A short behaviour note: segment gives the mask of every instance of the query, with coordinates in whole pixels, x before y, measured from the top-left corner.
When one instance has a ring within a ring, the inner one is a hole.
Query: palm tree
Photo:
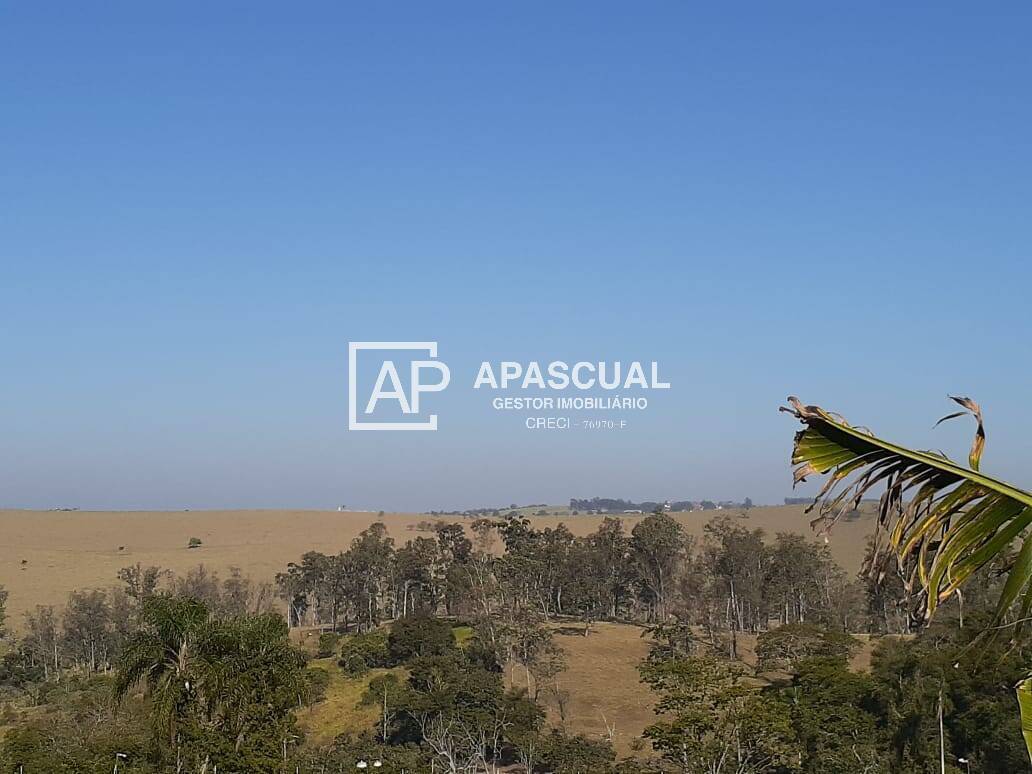
[[[245,740],[256,732],[267,729],[262,725],[271,716],[282,717],[294,707],[301,705],[307,692],[304,654],[290,643],[288,626],[280,616],[272,614],[240,617],[223,622],[211,642],[218,647],[206,673],[205,689],[213,703],[224,737],[233,740],[234,748],[239,751]]]
[[[176,754],[176,771],[181,771],[182,762],[178,731],[181,722],[192,707],[198,703],[202,677],[208,670],[207,653],[212,635],[209,610],[199,600],[183,597],[151,596],[144,601],[141,616],[144,627],[130,638],[120,656],[114,684],[114,699],[119,702],[140,682],[144,683],[152,701],[155,730],[165,737]]]
[[[1004,583],[988,634],[1011,628],[1016,634],[1028,620],[1032,604],[1032,537],[1023,534],[1032,521],[1032,493],[980,472],[979,467],[986,440],[981,408],[969,398],[951,397],[962,409],[938,421],[971,414],[978,424],[966,467],[949,459],[942,452],[917,451],[882,440],[864,428],[852,426],[844,418],[790,397],[791,408],[780,408],[796,416],[806,427],[796,434],[792,460],[796,484],[812,475],[829,475],[810,508],[819,510],[811,525],[825,533],[839,517],[857,508],[867,492],[885,485],[879,504],[879,524],[871,573],[884,575],[884,559],[894,554],[909,588],[923,599],[921,618],[930,619],[940,604],[959,591],[966,580],[1004,553],[1018,539],[1022,545]],[[1024,738],[1032,758],[1032,678],[1017,685]]]
[[[193,751],[200,774],[206,773],[214,756],[229,758],[240,752],[247,740],[262,744],[283,734],[291,721],[290,709],[300,704],[306,691],[304,654],[290,644],[287,623],[277,615],[242,616],[225,620],[214,620],[203,603],[192,598],[158,596],[147,599],[142,614],[144,628],[129,639],[119,663],[114,688],[116,700],[121,700],[136,685],[143,681],[151,697],[155,734],[168,742],[175,755],[177,773],[184,767],[184,750]]]

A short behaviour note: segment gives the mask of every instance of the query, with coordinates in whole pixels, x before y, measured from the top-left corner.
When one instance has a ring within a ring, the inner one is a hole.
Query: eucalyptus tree
[[[190,569],[184,574],[173,577],[171,585],[172,593],[177,596],[188,597],[202,601],[212,610],[217,609],[221,603],[221,584],[218,572],[209,568],[202,563]]]
[[[0,586],[0,638],[4,637],[6,618],[6,604],[8,597],[8,591],[2,586]]]
[[[305,580],[300,565],[290,561],[285,572],[277,573],[275,577],[275,585],[278,593],[285,603],[287,626],[301,625],[308,608],[308,599],[306,591]]]
[[[444,559],[439,542],[431,538],[418,537],[407,542],[395,555],[397,571],[395,596],[401,603],[400,615],[404,616],[418,607],[432,614],[436,613],[442,594],[444,579]]]
[[[666,618],[671,596],[676,586],[676,574],[690,546],[681,525],[665,512],[658,510],[638,523],[632,530],[630,543],[631,555],[638,577],[651,596],[655,618],[661,621]]]
[[[750,530],[732,523],[727,517],[709,522],[705,527],[706,541],[704,552],[706,563],[724,612],[726,628],[731,632],[730,657],[737,657],[737,632],[755,632],[766,626],[768,612],[766,606],[766,583],[770,573],[770,551],[764,543],[764,532],[759,529]]]
[[[395,613],[396,605],[393,598],[395,573],[395,561],[394,540],[387,535],[387,529],[384,524],[377,522],[361,532],[353,541],[348,552],[350,571],[356,581],[357,600],[356,608],[360,623],[369,629],[379,624],[383,618]]]
[[[469,571],[469,565],[473,559],[473,543],[466,535],[462,525],[455,523],[438,523],[435,530],[440,551],[442,586],[441,592],[446,614],[451,615],[457,614],[463,606],[472,599],[472,575]]]
[[[162,579],[169,572],[157,566],[144,566],[139,562],[135,565],[123,567],[118,570],[117,577],[124,583],[126,595],[142,604],[143,600],[155,594]]]
[[[106,592],[97,590],[70,592],[61,620],[61,645],[64,652],[78,665],[91,672],[106,669],[117,647],[113,620]]]
[[[586,539],[597,576],[597,587],[599,595],[599,606],[606,616],[612,619],[617,618],[621,605],[629,599],[633,582],[633,568],[631,562],[631,546],[620,519],[605,516],[595,532]]]
[[[37,605],[35,609],[25,614],[25,645],[34,663],[43,666],[45,679],[59,675],[61,666],[59,622],[53,607]]]

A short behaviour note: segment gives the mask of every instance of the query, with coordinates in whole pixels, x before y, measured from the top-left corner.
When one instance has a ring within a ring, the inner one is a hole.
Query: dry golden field
[[[565,627],[557,626],[555,640],[566,653],[567,669],[558,676],[559,689],[567,694],[565,710],[565,727],[569,732],[583,734],[593,739],[610,738],[618,755],[631,755],[634,742],[639,739],[644,728],[655,720],[654,709],[655,697],[647,686],[639,682],[638,664],[649,652],[650,641],[641,636],[643,630],[637,626],[613,623],[599,623],[592,626],[587,637],[582,636],[580,626]],[[549,722],[557,727],[563,725],[554,695],[542,690],[538,699],[546,709]],[[515,686],[526,687],[522,672],[518,667],[509,673]]]
[[[359,532],[378,519],[377,513],[303,510],[257,510],[165,512],[116,512],[1,510],[0,515],[0,584],[9,591],[8,620],[12,628],[19,629],[24,613],[39,604],[61,606],[70,591],[117,586],[117,569],[137,562],[183,572],[201,563],[222,572],[234,565],[257,581],[271,581],[276,573],[310,549],[332,554],[344,549]],[[771,536],[780,531],[811,534],[802,506],[756,507],[743,516],[738,511],[678,513],[674,515],[691,534],[701,537],[704,524],[719,512],[749,527],[763,527]],[[867,514],[859,520],[839,523],[832,534],[830,547],[838,562],[852,572],[860,568],[865,540],[873,527],[873,518]],[[419,522],[462,520],[455,517],[434,518],[425,515],[387,513],[381,518],[398,544],[418,535]],[[603,516],[558,516],[529,517],[537,528],[565,523],[577,535],[595,531]],[[642,516],[628,515],[622,517],[629,531]],[[204,544],[195,550],[186,548],[190,537],[200,538]]]

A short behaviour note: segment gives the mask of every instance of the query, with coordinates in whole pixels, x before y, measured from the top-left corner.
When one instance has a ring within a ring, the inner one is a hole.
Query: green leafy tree
[[[837,660],[845,663],[849,656],[859,648],[860,642],[853,637],[841,632],[831,631],[812,624],[797,623],[784,625],[760,634],[757,641],[756,653],[759,664],[763,669],[795,670],[802,660],[816,658]]]
[[[6,730],[0,743],[0,771],[13,774],[41,772],[48,774],[110,774],[117,753],[121,753],[119,772],[129,774],[157,774],[159,768],[150,760],[148,737],[142,702],[133,699],[125,710],[115,713],[110,701],[111,679],[107,676],[71,676],[60,683],[52,683],[37,697],[44,705],[20,725]]]
[[[360,734],[347,733],[339,736],[329,748],[306,746],[294,760],[297,770],[307,773],[353,772],[362,770],[357,765],[365,761],[367,771],[412,773],[431,771],[430,755],[416,744],[385,744],[370,734],[366,733]],[[380,762],[380,767],[373,767],[376,761]],[[288,771],[294,771],[295,767],[291,766]]]
[[[631,553],[641,582],[650,592],[654,602],[657,620],[665,620],[670,597],[675,587],[676,573],[688,547],[688,541],[680,524],[664,512],[660,511],[646,517],[633,528],[630,543]]]
[[[859,774],[888,774],[891,770],[887,754],[887,741],[882,730],[883,720],[876,698],[877,684],[869,675],[850,672],[843,658],[809,658],[798,662],[792,686],[784,691],[790,707],[792,720],[802,751],[802,770],[808,774],[825,774],[829,772],[855,772]]]
[[[365,674],[370,668],[382,668],[396,665],[396,661],[392,657],[388,647],[388,633],[381,629],[353,634],[345,637],[341,640],[339,666],[351,675],[358,675]]]
[[[123,701],[136,684],[142,683],[149,694],[155,739],[169,752],[178,771],[188,764],[203,773],[218,765],[229,771],[274,772],[279,766],[281,741],[291,734],[293,723],[292,709],[301,704],[307,685],[304,675],[304,656],[290,644],[286,622],[274,615],[243,616],[221,621],[212,618],[206,605],[194,599],[157,596],[145,600],[142,613],[143,628],[133,635],[122,652],[113,688],[116,699]]]
[[[545,717],[543,709],[535,702],[527,700],[524,694],[510,691],[504,696],[505,711],[503,715],[506,723],[505,736],[508,743],[515,751],[517,759],[527,772],[533,772],[542,760],[547,760],[548,743],[541,733]],[[552,769],[556,770],[553,764]]]
[[[706,654],[678,658],[650,658],[641,667],[642,679],[660,695],[656,710],[662,719],[646,728],[644,735],[668,763],[684,774],[721,774],[726,771],[741,774],[761,774],[771,771],[791,771],[799,768],[800,751],[788,704],[775,697],[760,693],[742,681],[746,670],[741,664]]]
[[[558,774],[603,774],[613,769],[615,754],[611,744],[607,741],[590,739],[582,735],[570,736],[554,729],[543,741],[540,755],[548,770]]]
[[[182,761],[180,730],[198,697],[201,680],[206,671],[209,612],[202,602],[188,598],[152,597],[144,601],[142,616],[145,628],[128,641],[121,655],[113,688],[116,700],[121,702],[138,683],[144,682],[152,704],[152,718],[155,729],[174,752],[177,761]]]
[[[361,623],[367,628],[376,627],[387,613],[394,587],[395,556],[393,539],[388,536],[386,525],[378,522],[371,525],[353,540],[348,552],[349,573],[356,581],[356,612]]]
[[[403,664],[418,656],[430,656],[443,655],[457,648],[451,624],[443,619],[434,618],[424,614],[415,614],[395,620],[390,627],[390,632],[387,638],[387,648],[392,665]]]
[[[490,770],[506,747],[508,730],[518,721],[522,724],[535,707],[521,692],[505,692],[500,673],[486,669],[458,648],[444,654],[415,658],[409,665],[408,689],[399,699],[399,718],[396,736],[397,740],[422,742],[431,752],[438,770],[455,773]]]
[[[360,701],[361,705],[378,707],[380,713],[379,736],[381,741],[386,743],[390,740],[395,721],[400,708],[405,705],[406,687],[397,674],[389,672],[372,679],[369,684]]]
[[[979,624],[984,625],[989,616],[976,614],[973,621],[977,626],[961,629],[951,622],[935,622],[912,640],[884,638],[872,656],[872,670],[879,717],[883,719],[888,735],[889,756],[897,770],[937,770],[943,749],[948,759],[960,757],[973,761],[973,770],[997,774],[1028,770],[1020,722],[1013,710],[1013,687],[1027,672],[1027,666],[1032,658],[1032,649],[1026,641],[1010,644],[1000,641],[976,640]],[[938,717],[940,705],[943,713],[943,730],[940,736]]]

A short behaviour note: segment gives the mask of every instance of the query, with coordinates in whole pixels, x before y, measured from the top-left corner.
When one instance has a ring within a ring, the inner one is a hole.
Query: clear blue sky
[[[1032,67],[1029,4],[932,3],[880,9],[823,4],[541,3],[284,4],[240,3],[8,3],[0,13],[0,284],[0,506],[89,508],[278,506],[422,509],[599,496],[779,499],[791,492],[787,457],[795,423],[775,409],[792,392],[903,442],[964,454],[970,426],[931,428],[951,391],[972,395],[987,407],[986,470],[1032,485],[1032,328],[1028,304],[1032,264]],[[628,432],[600,435],[528,432],[468,391],[477,362],[504,359],[658,359],[673,385]],[[346,342],[370,339],[436,339],[454,372],[437,433],[347,433]]]

